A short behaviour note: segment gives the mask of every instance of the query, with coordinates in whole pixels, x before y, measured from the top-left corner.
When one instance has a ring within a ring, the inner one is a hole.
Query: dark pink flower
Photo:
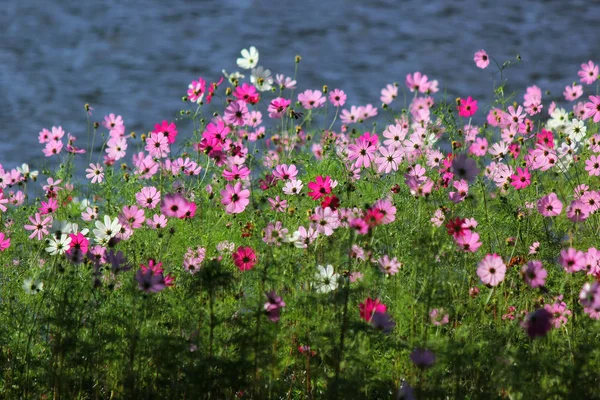
[[[232,255],[234,263],[240,271],[244,271],[252,269],[256,265],[257,261],[257,257],[255,251],[250,247],[245,247],[239,246],[235,252]]]

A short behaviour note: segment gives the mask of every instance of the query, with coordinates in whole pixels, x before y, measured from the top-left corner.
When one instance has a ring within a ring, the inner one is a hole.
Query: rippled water
[[[164,119],[173,119],[182,105],[180,99],[192,79],[202,76],[211,81],[219,78],[221,69],[234,70],[240,49],[254,45],[260,50],[260,64],[276,73],[293,74],[295,54],[303,56],[298,75],[299,88],[341,87],[347,92],[349,104],[379,104],[379,92],[387,83],[404,81],[405,75],[418,70],[439,81],[451,97],[470,95],[488,104],[492,93],[492,71],[476,69],[472,60],[474,51],[483,48],[501,62],[521,54],[523,62],[507,72],[510,88],[522,93],[527,85],[535,84],[552,93],[545,98],[561,99],[564,86],[576,80],[580,64],[590,59],[600,62],[600,2],[577,0],[546,2],[497,1],[393,0],[362,1],[310,0],[287,2],[239,0],[203,1],[128,1],[114,0],[79,2],[63,0],[4,0],[0,20],[0,163],[10,168],[21,162],[41,163],[42,154],[36,137],[41,128],[58,125],[85,139],[86,119],[83,103],[93,104],[95,121],[110,112],[122,114],[128,130],[143,131]]]

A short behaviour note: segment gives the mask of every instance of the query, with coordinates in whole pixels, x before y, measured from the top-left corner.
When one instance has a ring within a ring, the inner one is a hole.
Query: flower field
[[[494,104],[482,105],[473,97],[452,98],[441,88],[445,85],[419,72],[408,73],[404,82],[387,84],[373,104],[353,105],[342,88],[301,88],[302,58],[296,55],[290,75],[276,74],[260,65],[257,48],[242,49],[236,71],[218,77],[199,77],[182,86],[182,109],[179,115],[157,117],[143,134],[126,130],[128,110],[96,110],[86,103],[78,138],[57,126],[42,128],[38,136],[40,166],[0,167],[0,324],[0,398],[105,399],[430,399],[527,399],[598,398],[600,359],[600,135],[599,66],[592,61],[574,64],[573,79],[558,98],[533,85],[508,94],[506,76],[521,57],[501,63],[481,49],[464,65],[489,75]]]

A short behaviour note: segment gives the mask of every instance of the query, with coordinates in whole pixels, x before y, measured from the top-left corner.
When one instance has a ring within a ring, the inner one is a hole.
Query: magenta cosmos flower
[[[359,304],[360,317],[367,322],[371,321],[375,313],[384,313],[387,311],[387,307],[385,304],[381,303],[379,299],[373,299],[369,297],[364,302]]]
[[[10,242],[11,244],[10,238],[6,236],[3,232],[0,232],[0,251],[3,251],[10,247]]]
[[[563,204],[560,201],[555,193],[551,193],[538,200],[537,204],[537,208],[540,213],[541,214],[546,217],[552,217],[560,215],[563,208]]]
[[[477,67],[483,69],[484,69],[488,66],[490,62],[488,54],[482,49],[482,50],[477,51],[474,55],[474,63],[475,61]]]
[[[525,188],[531,184],[531,176],[527,168],[523,168],[517,167],[517,174],[511,175],[511,184],[515,189],[519,190]]]
[[[476,99],[474,101],[470,95],[467,99],[460,99],[459,103],[457,107],[457,108],[459,112],[459,116],[465,117],[469,117],[473,116],[476,112],[478,108]]]
[[[283,117],[286,111],[291,104],[291,100],[286,99],[281,97],[279,97],[273,100],[272,100],[268,107],[267,111],[269,112],[269,117],[275,119],[279,119]]]
[[[483,283],[490,286],[497,286],[504,279],[506,271],[506,266],[503,261],[501,257],[494,253],[495,254],[489,254],[480,262],[477,270],[477,274],[480,278]]]
[[[178,133],[175,123],[172,122],[170,123],[164,119],[160,124],[155,124],[155,128],[153,133],[162,133],[167,139],[169,144],[174,144],[175,140]]]
[[[247,189],[242,189],[242,185],[241,182],[237,182],[233,185],[227,184],[226,188],[220,192],[222,197],[221,202],[225,206],[227,213],[234,214],[240,213],[244,211],[246,207],[249,203],[250,191]]]
[[[329,176],[324,177],[320,176],[315,177],[315,182],[309,182],[308,186],[311,191],[307,194],[314,200],[317,200],[326,195],[331,193],[332,186],[332,182]]]
[[[240,246],[232,255],[233,260],[235,265],[237,266],[240,271],[244,271],[252,269],[256,265],[257,261],[257,257],[255,251],[250,247],[244,247]]]

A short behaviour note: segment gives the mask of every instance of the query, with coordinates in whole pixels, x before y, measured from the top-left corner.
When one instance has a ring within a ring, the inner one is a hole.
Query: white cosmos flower
[[[70,248],[70,244],[72,240],[71,237],[64,233],[57,237],[56,235],[50,237],[47,242],[47,247],[44,249],[51,255],[60,255],[64,254]]]
[[[565,109],[557,107],[552,113],[550,118],[547,122],[547,128],[552,131],[558,128],[565,126],[568,122],[568,114]]]
[[[111,220],[110,216],[106,215],[105,214],[103,222],[97,220],[95,223],[96,229],[92,230],[95,236],[97,242],[105,242],[109,240],[120,232],[122,226],[119,223],[118,218]]]
[[[288,195],[296,195],[300,194],[302,187],[303,189],[303,184],[301,180],[295,180],[291,181],[287,181],[284,186],[283,188],[283,192]]]
[[[321,265],[317,266],[318,271],[315,275],[316,282],[315,289],[320,293],[326,293],[336,289],[338,287],[338,283],[339,275],[335,273],[332,265],[328,265],[325,267]]]
[[[244,78],[246,76],[236,71],[230,74],[227,73],[223,68],[222,72],[226,79],[232,84],[234,84],[236,80],[238,81]]]
[[[253,45],[248,49],[243,49],[241,52],[242,57],[237,59],[237,64],[239,68],[246,69],[250,69],[255,68],[257,64],[259,59],[259,54],[257,50]]]
[[[273,78],[269,69],[265,69],[261,66],[258,67],[253,69],[252,68],[251,81],[259,91],[263,92],[266,91],[271,90],[273,82]]]
[[[576,119],[572,119],[571,123],[568,123],[566,127],[565,132],[571,140],[578,143],[582,141],[582,140],[586,135],[586,131],[587,129],[583,121]]]
[[[22,286],[26,293],[29,294],[36,294],[43,290],[43,282],[37,281],[36,281],[32,278],[30,278],[25,280]]]
[[[37,170],[33,171],[31,171],[29,165],[25,163],[23,163],[21,167],[17,167],[17,171],[21,173],[25,178],[30,178],[34,180],[36,180],[39,173]]]

